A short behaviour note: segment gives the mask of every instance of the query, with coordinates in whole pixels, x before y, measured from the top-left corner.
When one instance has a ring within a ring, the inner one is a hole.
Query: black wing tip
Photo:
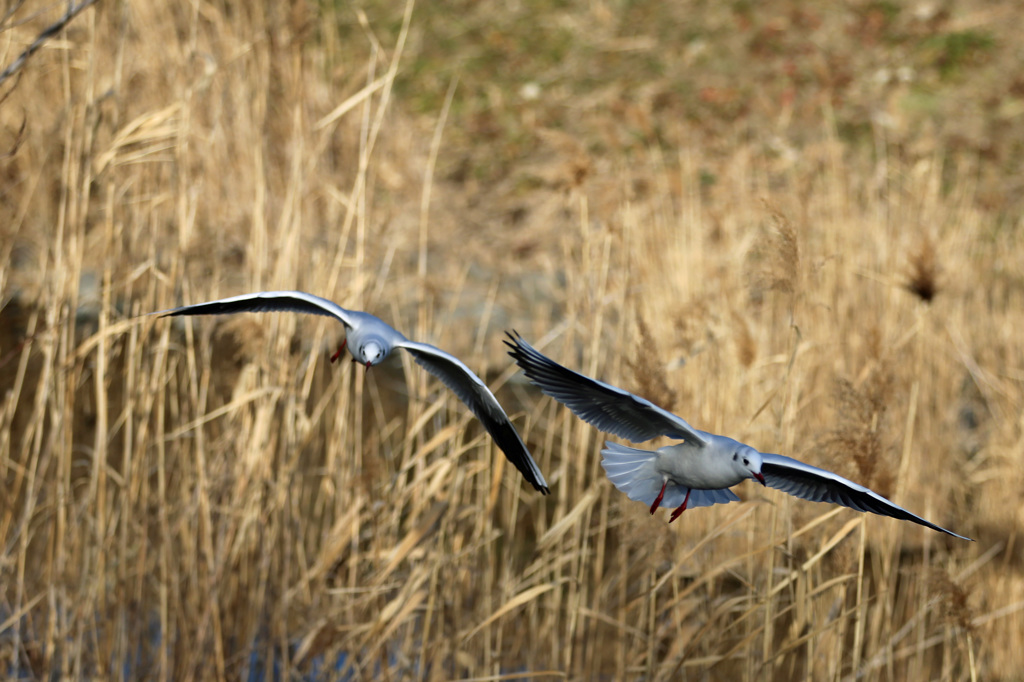
[[[509,452],[497,438],[494,438],[495,442],[505,455],[507,460],[515,467],[526,481],[535,489],[544,495],[550,494],[550,490],[543,478],[543,477],[529,453],[523,445],[523,455],[511,456]]]
[[[540,371],[551,370],[553,362],[534,349],[520,336],[513,337],[511,333],[506,332],[511,340],[502,340],[510,349],[508,353],[515,361],[531,381],[536,384],[535,377]]]
[[[974,539],[966,536],[960,535],[937,525],[933,524],[925,524],[934,530],[936,530],[958,539],[965,540],[971,542],[976,542]]]
[[[529,453],[524,447],[525,457],[515,456],[511,456],[507,450],[495,438],[495,442],[505,455],[507,460],[512,464],[521,475],[523,479],[539,492],[544,495],[550,494],[550,490],[543,478],[543,477]]]
[[[947,529],[908,512],[909,517],[903,517],[890,514],[883,514],[872,510],[871,513],[881,516],[885,516],[899,520],[910,521],[919,525],[961,540],[965,540],[971,542],[976,542],[972,538],[955,533]]]
[[[887,516],[891,518],[913,522],[930,529],[958,539],[975,542],[972,538],[958,534],[912,513],[901,509],[908,516],[901,516],[889,513],[884,514],[873,510],[872,513],[882,516]]]
[[[492,440],[498,449],[504,454],[505,458],[521,475],[525,480],[537,490],[546,495],[551,493],[540,470],[519,433],[506,414],[502,411],[503,419],[496,419],[493,415],[489,415],[485,412],[478,412],[468,403],[464,402],[470,408],[486,431],[490,434]]]
[[[506,332],[510,340],[506,339],[502,341],[511,349],[508,353],[532,380],[530,373],[542,370],[566,370],[556,362],[545,356],[530,345],[515,331],[516,336]]]
[[[517,360],[524,355],[529,347],[521,335],[513,328],[512,332],[506,331],[507,339],[502,340],[505,345],[509,348],[508,354],[512,357]]]
[[[224,305],[212,305],[215,303],[220,303],[218,300],[214,302],[198,303],[164,311],[158,311],[150,314],[157,315],[161,318],[180,316],[196,316],[215,315],[231,311],[224,311]]]

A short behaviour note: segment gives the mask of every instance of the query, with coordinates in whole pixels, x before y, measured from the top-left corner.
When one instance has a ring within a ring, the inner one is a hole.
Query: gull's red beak
[[[368,360],[365,364],[367,371],[372,365],[373,364],[369,361]]]
[[[764,486],[766,486],[766,482],[764,477],[762,473],[758,472],[754,472],[754,477]]]

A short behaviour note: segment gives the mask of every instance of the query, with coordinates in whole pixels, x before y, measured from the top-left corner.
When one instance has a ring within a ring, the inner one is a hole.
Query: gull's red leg
[[[347,336],[346,338],[339,347],[337,351],[331,356],[330,360],[331,364],[338,360],[341,355],[347,346]]]
[[[692,488],[688,488],[683,504],[674,511],[670,517],[669,522],[670,523],[675,520],[680,516],[682,512],[686,510],[687,505],[690,494],[692,492]]]
[[[662,501],[667,485],[667,479],[665,479],[663,483],[662,489],[650,508],[650,514],[653,515],[659,507]]]

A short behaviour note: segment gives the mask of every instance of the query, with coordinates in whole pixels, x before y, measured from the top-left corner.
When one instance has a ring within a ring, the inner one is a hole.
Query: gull
[[[638,396],[571,370],[546,357],[517,335],[508,334],[509,353],[531,381],[547,395],[566,405],[579,418],[605,432],[636,442],[643,442],[662,435],[681,441],[652,451],[606,442],[602,464],[610,481],[631,499],[649,505],[652,516],[660,506],[676,507],[669,520],[670,524],[687,509],[740,500],[729,488],[747,479],[754,479],[762,484],[806,500],[831,503],[856,510],[913,522],[960,539],[970,540],[915,515],[867,488],[831,472],[782,455],[765,453],[731,438],[698,430],[679,417]]]
[[[385,360],[394,348],[400,348],[410,353],[417,364],[436,377],[460,399],[480,421],[507,458],[533,487],[544,494],[550,493],[545,479],[513,425],[493,394],[478,376],[456,357],[429,344],[412,341],[376,316],[364,312],[347,310],[328,300],[302,291],[272,291],[247,294],[151,313],[163,317],[174,316],[231,314],[246,312],[293,312],[331,317],[341,322],[346,330],[346,338],[331,358],[332,363],[339,358],[347,346],[354,362],[364,364],[367,369]]]

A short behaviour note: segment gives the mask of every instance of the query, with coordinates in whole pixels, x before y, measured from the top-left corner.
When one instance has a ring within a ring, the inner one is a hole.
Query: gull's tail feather
[[[603,459],[601,463],[609,479],[617,489],[626,494],[631,500],[640,501],[649,505],[657,498],[663,484],[663,478],[654,467],[658,452],[634,448],[606,441],[605,447],[602,451]]]

